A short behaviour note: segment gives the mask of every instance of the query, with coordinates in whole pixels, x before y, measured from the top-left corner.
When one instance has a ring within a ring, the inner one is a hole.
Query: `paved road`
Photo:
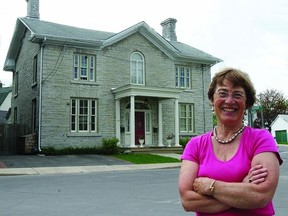
[[[111,172],[94,172],[83,174],[79,173],[69,174],[35,175],[11,176],[0,176],[0,194],[6,199],[0,199],[0,209],[1,215],[6,216],[10,215],[17,216],[35,215],[64,216],[94,215],[117,216],[147,216],[155,215],[159,216],[180,215],[194,215],[191,213],[185,213],[181,206],[178,191],[178,176],[179,168],[161,169],[148,169],[144,170],[118,170]],[[279,149],[284,162],[281,167],[280,180],[274,199],[274,203],[277,216],[287,216],[288,209],[287,205],[288,195],[288,148],[280,146]],[[132,165],[123,165],[114,165],[120,167],[128,167]]]
[[[3,199],[0,199],[0,208],[1,216],[28,216],[32,215],[51,216],[77,216],[81,215],[90,216],[156,216],[195,215],[192,213],[185,213],[181,206],[178,191],[178,178],[179,168],[173,169],[141,170],[120,171],[112,172],[97,172],[84,174],[76,173],[67,175],[62,174],[44,175],[0,176],[0,193]],[[288,191],[287,179],[288,173],[287,164],[281,168],[281,175],[278,189],[274,199],[274,203],[276,208],[277,216],[287,216],[288,209],[287,205]],[[286,155],[284,160],[288,161]]]

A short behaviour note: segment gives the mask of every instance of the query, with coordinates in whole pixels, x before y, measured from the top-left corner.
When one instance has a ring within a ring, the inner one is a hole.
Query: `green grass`
[[[175,158],[168,157],[156,155],[150,154],[122,154],[120,155],[113,155],[113,157],[127,161],[128,161],[135,164],[146,164],[163,163],[171,163],[180,162],[180,160]]]

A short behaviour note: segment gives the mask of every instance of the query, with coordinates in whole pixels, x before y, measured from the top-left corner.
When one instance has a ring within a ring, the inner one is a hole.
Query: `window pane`
[[[96,129],[96,124],[95,126],[96,118],[95,116],[91,116],[91,131],[95,131]]]
[[[180,119],[180,131],[185,132],[187,131],[186,126],[186,119]]]
[[[176,67],[175,76],[175,86],[178,87],[179,85],[179,76],[178,67]]]
[[[180,108],[180,117],[182,118],[186,118],[186,106],[185,105],[181,105]]]
[[[97,101],[93,100],[91,102],[91,131],[96,131],[96,102]]]
[[[138,84],[143,84],[144,82],[144,75],[143,66],[143,62],[139,61],[138,64]]]
[[[188,120],[189,131],[191,132],[192,130],[193,132],[192,128],[193,130],[192,125],[192,119],[190,117]]]
[[[83,55],[74,54],[74,68],[73,75],[75,80],[84,80],[95,81],[95,56]]]
[[[97,102],[96,100],[84,99],[72,99],[71,102],[71,131],[75,132],[80,131],[96,132],[97,130]]]
[[[74,131],[76,130],[76,100],[73,99],[71,102],[71,130]]]
[[[79,131],[87,131],[87,125],[88,121],[87,116],[79,116]]]
[[[180,116],[179,123],[180,131],[183,132],[194,132],[194,119],[193,121],[194,113],[194,105],[192,104],[181,104],[180,107]]]
[[[185,74],[184,67],[181,67],[180,70],[180,87],[185,87]]]
[[[131,83],[136,84],[144,84],[144,76],[145,78],[144,69],[144,60],[142,56],[138,53],[133,53],[130,60],[130,65]]]
[[[146,125],[146,132],[151,132],[150,121],[150,113],[146,113],[146,117],[145,121]]]
[[[94,81],[94,57],[90,57],[90,81]]]
[[[190,69],[188,68],[186,68],[186,88],[190,88]]]
[[[130,113],[128,112],[126,112],[125,116],[126,130],[128,132],[130,132]]]
[[[88,100],[80,100],[79,103],[80,101],[79,108],[79,131],[86,131],[88,128]]]

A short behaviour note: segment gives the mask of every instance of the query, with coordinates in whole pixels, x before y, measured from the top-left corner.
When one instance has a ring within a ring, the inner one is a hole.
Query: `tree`
[[[268,89],[257,95],[257,101],[260,106],[261,106],[261,110],[257,111],[257,118],[254,122],[254,127],[259,127],[263,126],[262,123],[263,121],[265,127],[270,127],[271,124],[278,114],[287,114],[288,109],[288,105],[287,100],[282,92],[275,89],[268,90]]]

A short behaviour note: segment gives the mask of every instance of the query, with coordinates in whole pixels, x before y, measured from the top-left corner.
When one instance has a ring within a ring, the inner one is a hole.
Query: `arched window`
[[[144,65],[144,58],[142,54],[138,52],[135,52],[131,55],[130,60],[130,82],[133,84],[144,85],[145,83]]]

